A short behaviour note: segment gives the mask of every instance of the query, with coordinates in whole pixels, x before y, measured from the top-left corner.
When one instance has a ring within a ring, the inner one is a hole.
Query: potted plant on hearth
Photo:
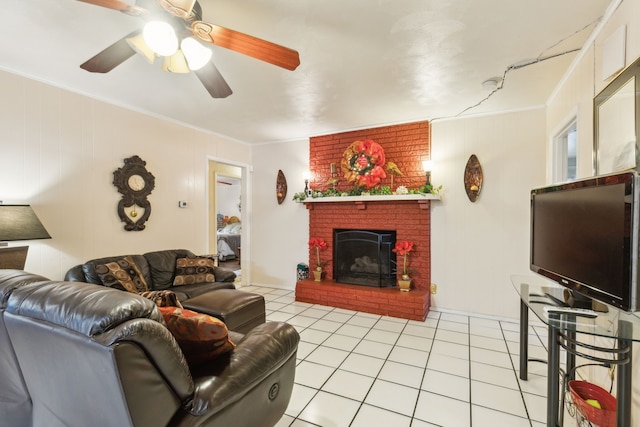
[[[403,272],[401,277],[398,281],[398,286],[402,292],[406,292],[410,291],[411,285],[411,279],[408,274],[408,266],[407,261],[409,252],[413,249],[413,241],[400,241],[396,243],[395,248],[391,250],[399,255],[403,255]]]
[[[325,241],[321,238],[311,238],[308,243],[310,249],[315,248],[316,252],[317,260],[317,267],[313,272],[315,281],[321,281],[322,277],[322,263],[320,257],[320,251],[326,249],[327,245]]]

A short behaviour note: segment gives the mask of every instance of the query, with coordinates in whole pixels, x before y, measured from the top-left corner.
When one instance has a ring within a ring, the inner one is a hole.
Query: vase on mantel
[[[322,279],[322,275],[323,271],[321,267],[317,267],[313,272],[314,277],[314,281],[320,282]]]
[[[407,275],[403,273],[402,278],[398,280],[398,286],[401,292],[409,292],[411,288],[411,283],[412,279]]]

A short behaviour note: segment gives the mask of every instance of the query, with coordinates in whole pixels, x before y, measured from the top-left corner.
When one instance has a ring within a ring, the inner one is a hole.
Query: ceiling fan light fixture
[[[127,44],[137,53],[144,57],[152,65],[156,56],[153,50],[149,47],[145,41],[142,33],[137,35],[126,39]]]
[[[195,71],[200,69],[206,65],[210,60],[212,56],[212,50],[204,46],[192,37],[187,37],[181,41],[181,49],[186,59],[189,69]]]
[[[192,9],[194,5],[196,0],[173,0],[171,3],[174,7],[178,8],[186,13],[185,17],[186,16],[188,16]]]
[[[177,50],[173,55],[164,57],[162,68],[165,71],[173,73],[189,73],[190,71],[187,62],[183,53],[181,50]]]
[[[170,56],[176,53],[178,49],[178,40],[175,32],[171,25],[162,21],[151,21],[144,25],[143,33],[144,41],[152,51],[161,56]]]

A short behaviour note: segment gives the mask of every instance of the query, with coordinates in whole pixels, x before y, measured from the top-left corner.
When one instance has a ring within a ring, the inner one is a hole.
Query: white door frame
[[[207,229],[206,240],[206,244],[209,251],[211,250],[211,236],[214,235],[216,230],[211,230],[211,217],[216,215],[215,209],[216,201],[212,199],[212,192],[211,185],[215,186],[215,176],[211,179],[211,163],[217,163],[224,164],[241,168],[241,222],[242,226],[241,245],[241,264],[242,268],[241,281],[242,286],[246,286],[250,284],[251,268],[251,248],[250,244],[251,226],[251,208],[250,179],[251,165],[244,163],[236,162],[212,156],[207,156],[206,161],[206,169],[207,173],[206,186],[207,201],[206,214],[206,223]],[[216,251],[217,253],[217,244],[215,244]]]

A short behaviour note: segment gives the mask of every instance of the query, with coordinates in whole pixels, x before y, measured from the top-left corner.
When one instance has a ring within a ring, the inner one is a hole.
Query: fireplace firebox
[[[334,229],[333,279],[338,283],[361,285],[375,287],[386,287],[395,286],[396,280],[396,254],[391,250],[395,247],[396,239],[396,230],[370,230]]]

